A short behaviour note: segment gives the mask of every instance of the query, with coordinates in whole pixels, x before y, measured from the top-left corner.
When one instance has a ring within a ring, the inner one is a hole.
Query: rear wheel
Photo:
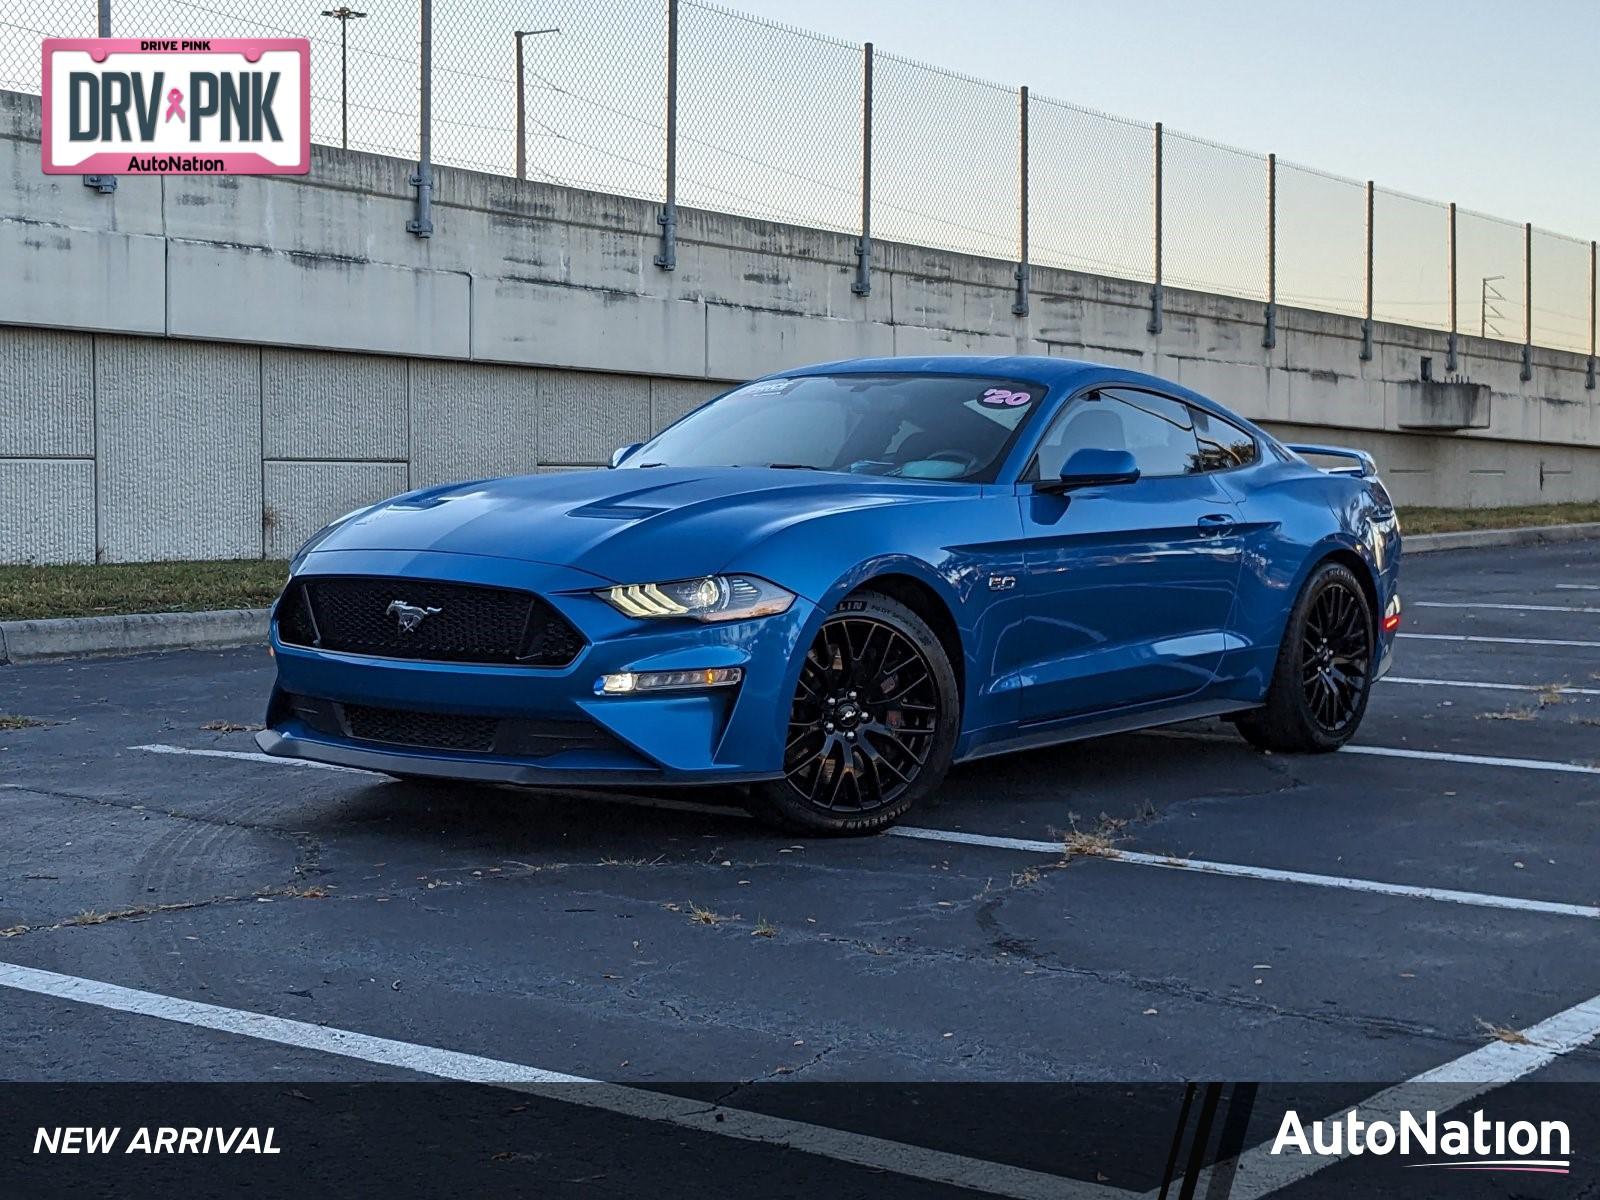
[[[955,674],[938,638],[915,612],[887,596],[865,591],[847,598],[822,626],[805,657],[787,721],[784,778],[753,786],[749,805],[756,814],[795,831],[826,834],[872,833],[893,823],[938,786],[949,768],[960,720]]]
[[[1251,743],[1265,749],[1298,752],[1336,751],[1354,735],[1364,715],[1371,687],[1374,652],[1373,616],[1364,590],[1351,570],[1331,561],[1318,567],[1304,586],[1286,627],[1265,706],[1237,718],[1238,731]]]

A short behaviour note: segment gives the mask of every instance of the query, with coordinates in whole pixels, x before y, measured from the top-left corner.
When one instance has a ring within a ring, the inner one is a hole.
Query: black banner
[[[975,1192],[1017,1197],[1196,1198],[1600,1196],[1600,1085],[1524,1083],[1504,1086],[1174,1084],[1014,1085],[791,1083],[662,1085],[558,1084],[317,1084],[286,1082],[256,1084],[0,1084],[0,1197],[83,1197],[563,1196],[736,1197],[933,1197]]]

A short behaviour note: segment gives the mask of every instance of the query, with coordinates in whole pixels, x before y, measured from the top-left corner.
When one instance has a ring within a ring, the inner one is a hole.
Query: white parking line
[[[896,1175],[1024,1200],[1058,1197],[1125,1200],[1133,1194],[1125,1190],[818,1125],[547,1070],[518,1063],[175,997],[0,961],[0,987],[314,1051],[451,1080],[508,1087],[549,1100],[672,1125],[702,1133],[793,1150]]]
[[[1481,690],[1496,690],[1545,693],[1553,692],[1564,695],[1600,696],[1600,688],[1579,687],[1566,684],[1528,684],[1416,678],[1388,675],[1383,677],[1382,682],[1389,683]]]
[[[1401,633],[1397,637],[1406,639],[1478,643],[1529,645],[1581,648],[1600,648],[1600,641],[1548,639],[1515,637],[1496,637],[1475,635],[1443,634]]]
[[[1600,920],[1600,907],[1391,883],[1129,851],[1114,851],[1103,854],[1086,856],[1109,862],[1272,882],[1289,883],[1399,897],[1432,900],[1485,908],[1506,909]],[[1015,838],[918,827],[894,826],[885,832],[891,836],[1045,854],[1060,855],[1065,852],[1064,842]]]
[[[1357,1111],[1364,1122],[1386,1121],[1398,1128],[1403,1110],[1416,1116],[1428,1111],[1441,1112],[1465,1104],[1496,1088],[1519,1080],[1600,1038],[1600,997],[1590,998],[1522,1031],[1525,1043],[1494,1041],[1461,1057],[1380,1092],[1324,1120],[1343,1124],[1347,1113]],[[1239,1155],[1230,1200],[1259,1200],[1342,1161],[1344,1156],[1272,1155],[1269,1141]],[[1201,1172],[1194,1194],[1205,1195],[1213,1166]],[[1170,1194],[1178,1193],[1175,1180]]]
[[[1413,601],[1408,607],[1451,609],[1486,609],[1516,611],[1577,613],[1600,614],[1600,607],[1568,606],[1482,602],[1447,602]]]
[[[270,756],[263,753],[186,748],[165,744],[148,744],[130,747],[129,749],[159,754],[219,758],[279,765],[293,766],[364,775],[378,775],[379,773],[354,768],[302,759]]]
[[[1489,766],[1546,772],[1592,775],[1600,775],[1600,767],[1576,763],[1508,757],[1492,756],[1351,744],[1340,747],[1339,753]]]
[[[1564,583],[1555,585],[1558,590],[1565,590],[1600,591],[1600,584],[1581,584]]]
[[[1547,772],[1593,775],[1600,775],[1600,766],[1558,761],[1467,754],[1406,748],[1386,747],[1347,743],[1336,752],[1344,754],[1399,758],[1509,768]],[[1135,731],[1138,735],[1175,739],[1238,744],[1237,739],[1229,734],[1177,729],[1148,729]]]

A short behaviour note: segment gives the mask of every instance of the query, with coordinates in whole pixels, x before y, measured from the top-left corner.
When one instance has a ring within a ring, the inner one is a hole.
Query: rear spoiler
[[[1374,458],[1367,452],[1355,449],[1313,444],[1290,444],[1286,448],[1299,456],[1310,455],[1332,457],[1352,461],[1355,466],[1324,468],[1326,473],[1371,478],[1378,474]]]

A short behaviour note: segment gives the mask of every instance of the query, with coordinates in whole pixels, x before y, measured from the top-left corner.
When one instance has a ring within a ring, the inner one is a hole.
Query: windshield
[[[894,476],[931,480],[990,481],[1021,426],[1047,390],[1038,384],[970,376],[886,374],[813,376],[761,381],[736,389],[678,422],[621,463],[623,468],[735,466],[771,466]]]

